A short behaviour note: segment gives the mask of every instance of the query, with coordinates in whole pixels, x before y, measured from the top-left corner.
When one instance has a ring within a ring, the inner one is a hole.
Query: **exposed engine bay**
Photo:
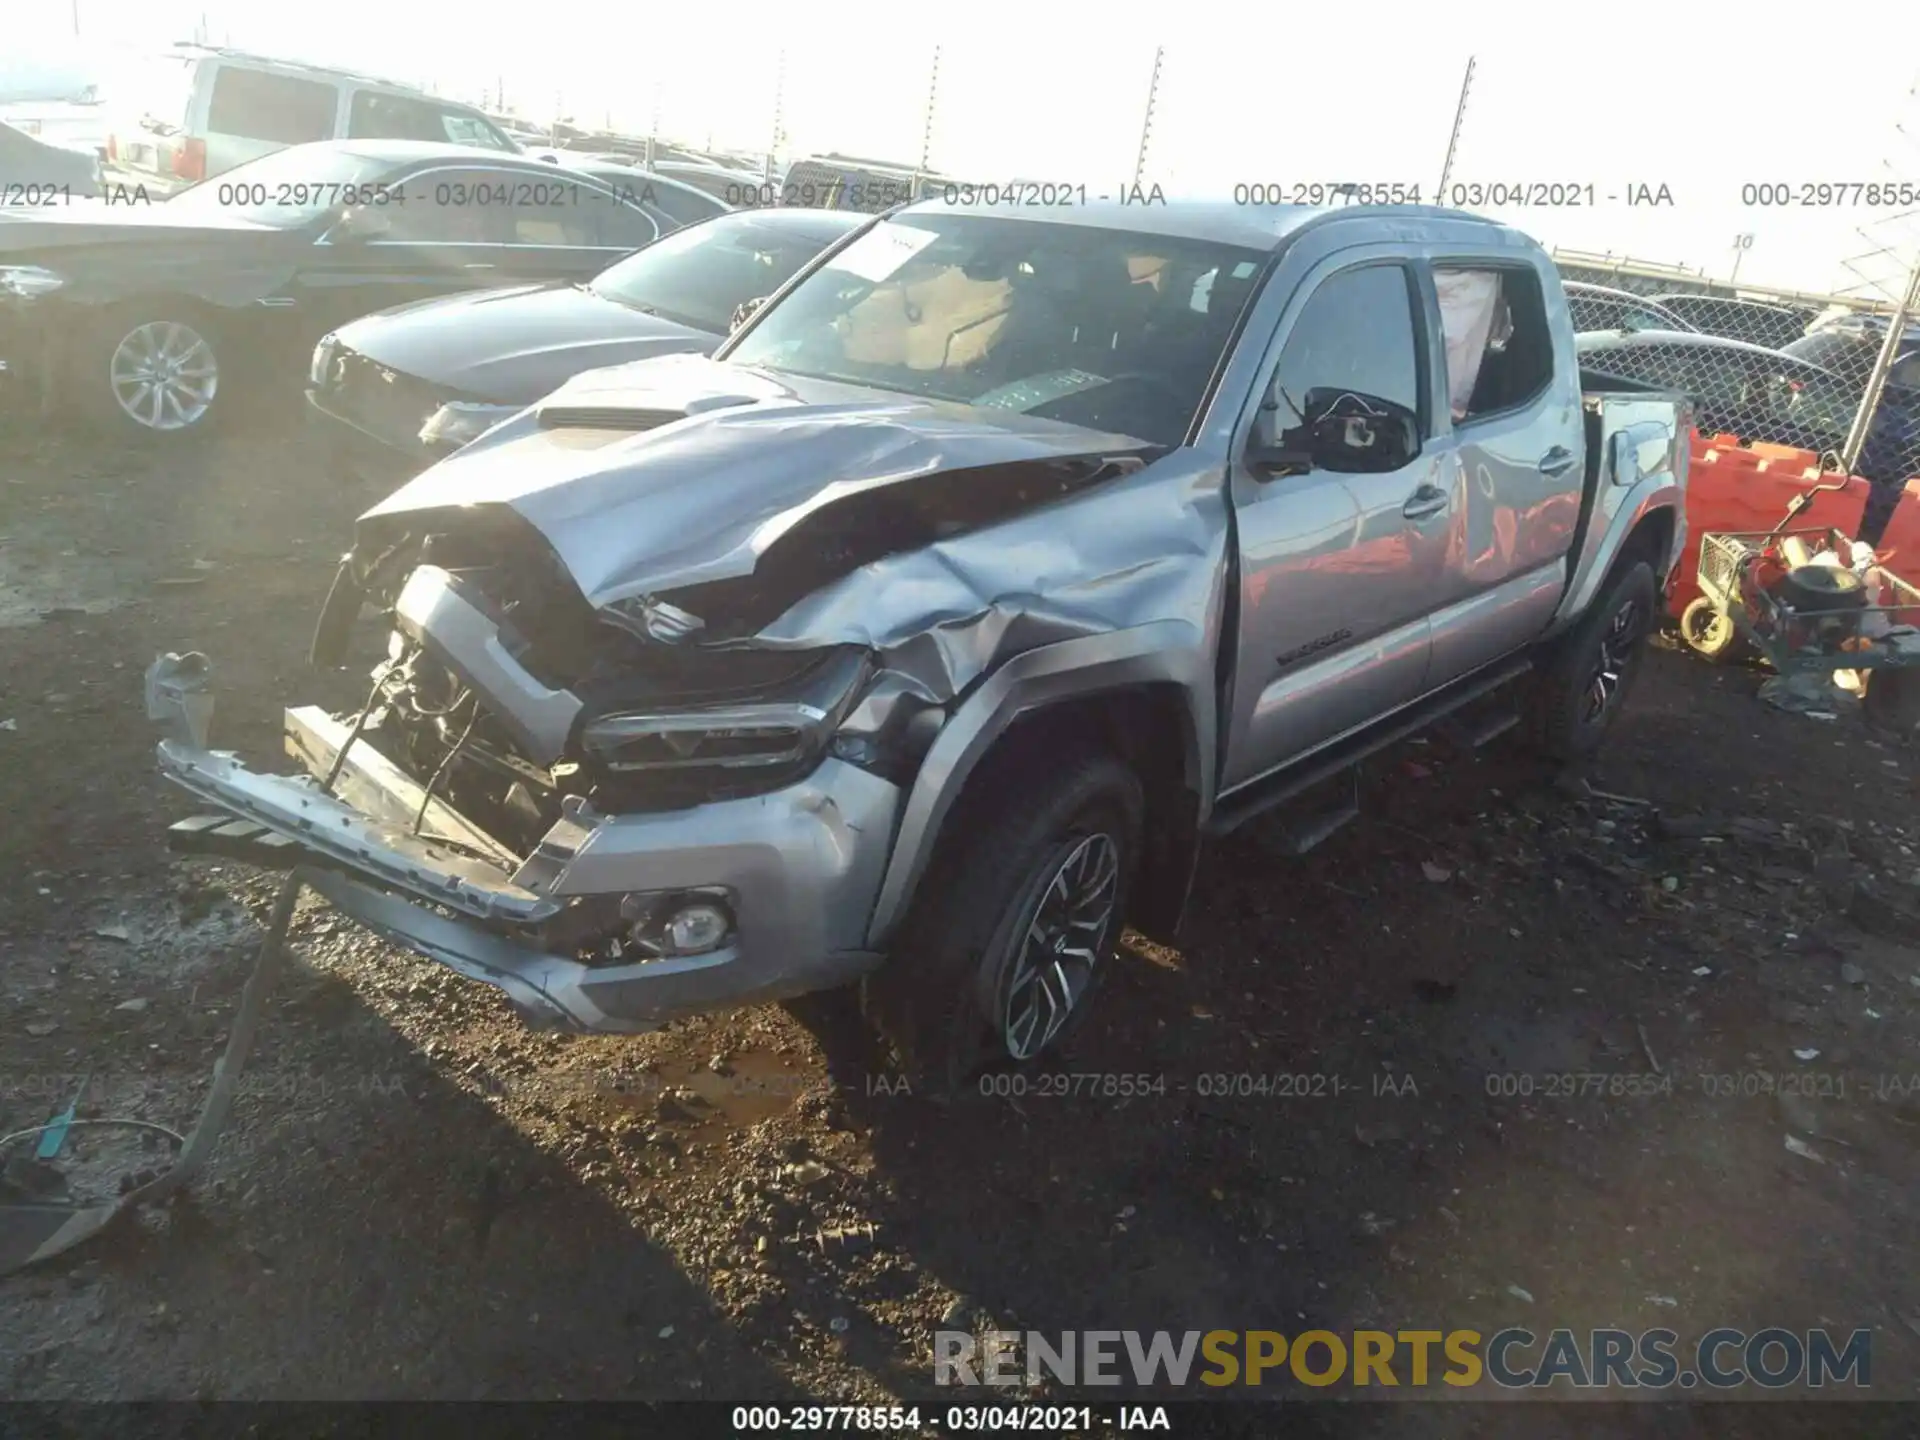
[[[315,664],[339,664],[354,623],[376,614],[389,628],[387,656],[378,666],[359,734],[425,788],[517,854],[526,854],[559,820],[570,796],[605,814],[664,811],[773,791],[805,775],[829,751],[897,784],[908,784],[959,691],[891,672],[874,646],[857,643],[798,645],[757,643],[752,631],[778,618],[795,600],[891,555],[923,549],[1140,469],[1138,457],[1092,456],[970,468],[856,495],[811,511],[780,534],[751,573],[599,610],[590,605],[543,536],[503,505],[421,512],[411,524],[363,523],[361,543],[343,565],[313,641]],[[453,604],[478,619],[477,650],[511,662],[483,678],[455,649],[462,628],[445,618]],[[522,706],[569,710],[560,729],[522,713]],[[501,691],[498,681],[518,673],[531,683]]]

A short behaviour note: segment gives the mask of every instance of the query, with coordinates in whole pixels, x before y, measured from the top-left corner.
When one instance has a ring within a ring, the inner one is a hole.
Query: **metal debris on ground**
[[[871,1248],[877,1236],[877,1227],[870,1223],[864,1223],[819,1229],[816,1233],[816,1243],[822,1251],[836,1250],[846,1252],[856,1252]]]
[[[1858,706],[1858,698],[1836,687],[1825,672],[1799,671],[1770,677],[1759,686],[1758,697],[1764,702],[1783,711],[1825,721],[1837,721],[1840,708],[1849,704]]]
[[[1808,1143],[1789,1133],[1785,1138],[1785,1147],[1787,1151],[1795,1155],[1815,1162],[1825,1164],[1824,1160]]]

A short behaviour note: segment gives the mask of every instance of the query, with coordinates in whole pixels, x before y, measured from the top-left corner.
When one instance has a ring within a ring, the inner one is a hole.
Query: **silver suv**
[[[207,747],[203,659],[163,658],[149,678],[164,774],[240,823],[186,822],[264,855],[318,862],[311,882],[349,915],[508,996],[528,1022],[597,1031],[645,1031],[684,1015],[858,983],[868,1012],[917,1075],[950,1086],[982,1065],[1034,1063],[1057,1048],[1106,971],[1123,924],[1172,938],[1204,839],[1285,802],[1301,849],[1352,813],[1311,798],[1369,751],[1452,714],[1482,739],[1517,724],[1563,759],[1591,752],[1618,712],[1683,534],[1686,403],[1669,396],[1582,391],[1566,301],[1547,255],[1516,231],[1448,211],[1116,204],[1018,212],[926,202],[868,223],[764,303],[713,358],[680,355],[584,374],[364,514],[316,633],[315,660],[336,666],[368,606],[390,631],[368,706],[356,716],[289,710],[286,743],[307,774],[270,777]]]

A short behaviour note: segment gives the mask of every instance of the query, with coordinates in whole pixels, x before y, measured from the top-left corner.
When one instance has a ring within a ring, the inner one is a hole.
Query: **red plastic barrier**
[[[1736,446],[1721,443],[1730,437],[1695,436],[1692,447],[1686,510],[1688,532],[1686,546],[1674,572],[1669,592],[1669,611],[1677,617],[1700,592],[1697,583],[1699,543],[1703,532],[1767,532],[1780,522],[1791,499],[1818,483],[1839,478],[1820,475],[1814,453],[1780,445]],[[1792,521],[1793,529],[1834,526],[1851,535],[1858,529],[1869,488],[1867,482],[1854,477],[1843,490],[1818,496],[1813,506]],[[1888,530],[1882,550],[1891,551],[1898,536],[1915,558],[1920,560],[1920,484],[1912,484]]]

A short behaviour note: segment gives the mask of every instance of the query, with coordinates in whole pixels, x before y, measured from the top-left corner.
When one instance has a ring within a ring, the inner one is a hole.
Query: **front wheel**
[[[77,403],[93,416],[130,433],[162,439],[205,430],[215,415],[223,380],[221,358],[210,325],[182,310],[163,309],[123,311],[103,317],[93,336],[82,344],[74,378]]]
[[[1614,578],[1584,617],[1561,639],[1536,680],[1531,703],[1531,733],[1537,747],[1554,760],[1570,761],[1583,758],[1597,751],[1634,681],[1654,619],[1659,594],[1650,566],[1636,561]]]
[[[1117,948],[1139,851],[1144,804],[1139,780],[1120,760],[1101,754],[997,776],[987,800],[955,815],[887,964],[863,984],[863,1008],[893,1048],[916,1088],[949,1097],[987,1068],[1023,1068],[1056,1054],[1085,1014]]]

